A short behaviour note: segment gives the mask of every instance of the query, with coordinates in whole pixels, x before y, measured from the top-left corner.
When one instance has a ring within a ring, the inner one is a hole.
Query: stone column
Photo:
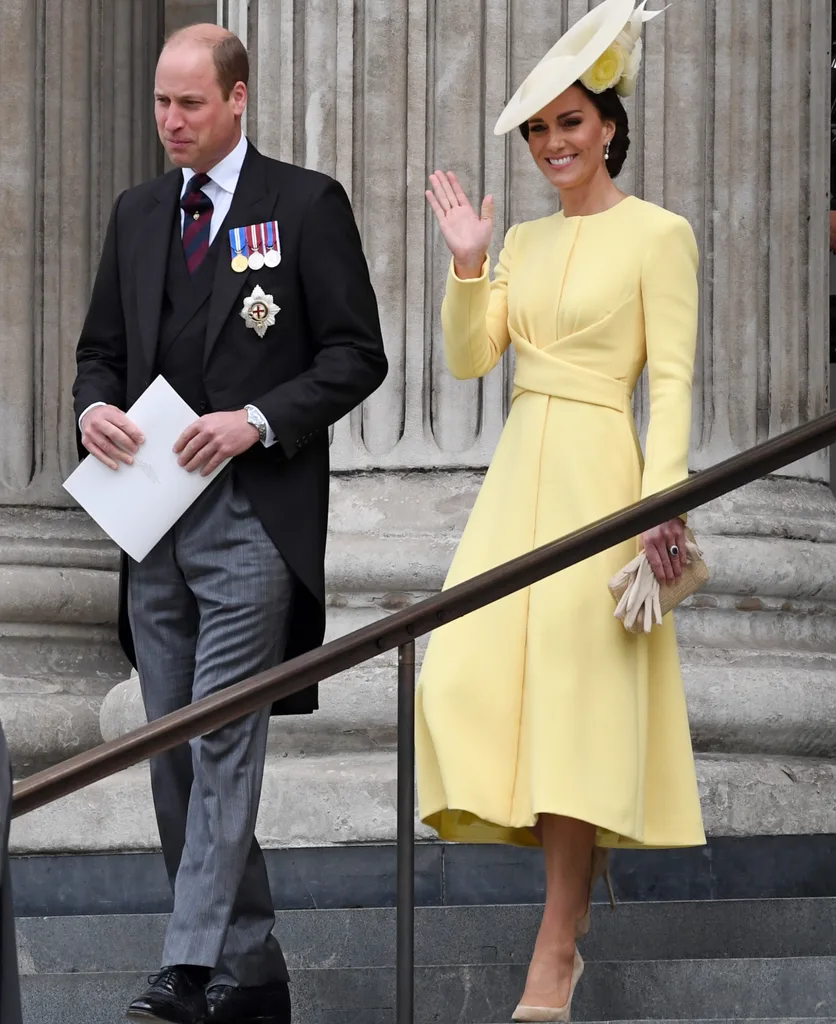
[[[517,134],[496,140],[491,129],[506,99],[557,35],[591,6],[587,0],[468,0],[442,6],[419,0],[219,0],[219,18],[246,40],[254,63],[248,133],[265,153],[336,174],[351,195],[375,281],[392,369],[384,388],[334,429],[331,535],[329,546],[330,636],[346,632],[438,590],[504,420],[513,368],[510,359],[484,381],[455,382],[443,367],[438,309],[449,257],[422,198],[427,174],[437,166],[455,168],[476,200],[488,189],[498,198],[495,256],[505,227],[553,211],[556,201]],[[624,188],[688,216],[700,241],[702,305],[691,468],[697,471],[825,411],[829,4],[823,0],[793,6],[784,0],[693,1],[675,4],[647,27],[644,73],[629,106],[633,143],[621,182]],[[827,459],[822,453],[692,515],[713,573],[711,586],[677,616],[708,829],[716,835],[836,830],[836,686],[836,506],[827,486]],[[322,686],[322,711],[310,719],[275,721],[262,805],[263,837],[269,846],[391,839],[394,834],[395,673],[393,659],[383,658]],[[110,700],[104,728],[112,735],[137,721],[130,687]],[[138,817],[133,844],[155,841]],[[646,392],[635,399],[640,422],[646,421]]]
[[[816,2],[791,10],[779,0],[766,4],[753,2],[707,5],[700,19],[672,8],[668,36],[681,24],[696,84],[701,62],[716,68],[699,134],[666,133],[662,187],[678,198],[683,181],[696,198],[703,253],[703,337],[695,417],[693,469],[701,469],[827,411],[827,320],[828,84],[830,5]],[[706,754],[702,764],[708,801],[728,832],[830,831],[834,825],[831,762],[836,746],[834,681],[836,533],[826,450],[698,512],[693,519],[715,571],[711,587],[679,619],[696,746]],[[691,105],[687,68],[676,71],[677,126]]]
[[[207,22],[211,23],[215,21],[216,14],[217,0],[165,0],[165,36],[170,35],[173,31],[191,24]]]
[[[98,710],[102,697],[114,680],[124,676],[125,664],[114,640],[117,552],[72,504],[60,485],[77,463],[70,389],[74,375],[74,350],[112,201],[120,190],[156,172],[157,157],[151,105],[153,69],[160,25],[158,4],[141,0],[89,0],[68,4],[59,0],[11,0],[0,7],[0,87],[9,100],[0,125],[0,328],[3,339],[3,371],[0,375],[0,665],[0,712],[18,772],[64,757],[99,741]]]

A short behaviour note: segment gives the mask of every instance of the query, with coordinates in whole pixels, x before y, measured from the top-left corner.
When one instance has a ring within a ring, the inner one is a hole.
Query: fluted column
[[[678,201],[683,189],[699,202],[703,257],[702,291],[704,312],[700,388],[696,405],[693,468],[699,469],[821,414],[827,410],[826,243],[829,126],[827,104],[830,11],[827,3],[809,3],[797,8],[777,1],[743,0],[734,4],[707,5],[702,17],[671,9],[668,38],[681,26],[692,34],[688,50],[695,64],[700,55],[715,71],[711,90],[705,91],[704,132],[668,131],[662,196]],[[684,86],[676,117],[664,120],[678,124],[692,106],[699,73],[679,75],[669,77]],[[825,451],[786,471],[790,475],[822,481],[828,477]]]
[[[483,381],[454,382],[443,367],[438,311],[449,257],[422,196],[428,173],[438,166],[455,168],[474,201],[490,190],[498,200],[494,258],[508,225],[552,212],[557,204],[517,132],[498,140],[491,129],[507,98],[560,32],[593,5],[593,0],[466,0],[438,5],[425,0],[221,1],[218,12],[246,36],[254,62],[254,96],[248,130],[265,152],[336,174],[349,191],[360,223],[378,295],[392,371],[383,388],[334,431],[332,454],[336,471],[329,562],[333,632],[343,631],[437,589],[506,416],[512,357]],[[693,0],[675,4],[645,28],[645,61],[636,94],[627,101],[632,143],[620,186],[688,217],[700,242],[702,302],[690,469],[700,470],[827,410],[826,300],[830,13],[828,1]],[[719,833],[804,830],[795,793],[774,783],[796,775],[793,758],[832,756],[836,746],[836,589],[836,519],[825,454],[819,454],[692,515],[712,569],[713,581],[677,618],[709,828]],[[306,749],[338,750],[368,734],[379,757],[393,737],[394,697],[381,692],[379,667],[335,686],[336,710],[294,731],[283,725],[283,743],[298,733]],[[836,790],[830,781],[803,805],[818,829],[836,828]],[[647,391],[642,385],[635,401],[640,426],[647,426]]]
[[[484,381],[454,382],[442,366],[438,307],[449,257],[423,201],[426,176],[436,166],[456,168],[473,199],[490,190],[498,200],[494,257],[507,225],[552,212],[556,200],[517,133],[496,140],[491,129],[507,97],[560,32],[591,6],[591,0],[271,0],[218,0],[218,17],[248,44],[253,67],[247,131],[265,153],[333,173],[352,197],[374,278],[392,370],[383,388],[335,429],[328,572],[331,636],[354,629],[439,589],[507,412],[511,358]],[[700,243],[702,304],[691,469],[701,469],[824,411],[830,16],[828,0],[679,0],[646,27],[646,61],[636,95],[628,101],[633,142],[620,185],[688,217]],[[836,516],[823,456],[817,456],[698,511],[691,518],[712,570],[712,583],[677,618],[707,828],[715,835],[836,832]],[[261,812],[261,839],[268,847],[389,840],[394,836],[395,667],[383,657],[322,686],[322,710],[308,719],[273,722]],[[66,841],[76,849],[155,844],[151,813],[124,813],[148,778],[142,767],[75,800]],[[41,396],[42,362],[61,347],[54,341],[31,349],[19,340],[22,388],[5,391],[20,450],[0,453],[0,476],[17,495],[30,479],[56,482],[40,468]],[[38,263],[5,239],[0,247],[15,276],[0,275],[0,302],[16,339],[38,330],[42,297],[54,305],[57,293],[34,288]],[[40,150],[4,119],[0,161],[10,137],[21,158],[8,157],[16,205],[0,190],[5,223],[26,224]],[[76,607],[64,573],[43,591],[55,621],[70,608],[88,658],[100,612],[88,582]],[[142,718],[135,680],[110,692],[101,718],[106,736],[120,734]],[[26,75],[29,60],[0,36],[6,58],[0,70],[25,99],[10,112],[18,120],[42,102]],[[104,552],[57,513],[74,566],[86,559],[99,580]],[[116,801],[123,807],[121,832],[104,837],[76,829]],[[28,39],[42,22],[20,0],[7,1],[0,16]],[[23,849],[55,848],[54,818],[32,816]],[[41,532],[26,521],[31,538],[30,563],[45,556]],[[635,399],[640,423],[647,421],[646,392]],[[0,618],[10,619],[16,606],[0,596]],[[19,287],[28,287],[34,307],[17,302]]]
[[[120,190],[156,171],[157,157],[151,102],[154,63],[160,26],[158,4],[144,0],[13,0],[0,6],[0,90],[10,99],[0,125],[0,314],[4,370],[0,375],[0,662],[0,710],[18,771],[98,741],[98,706],[106,689],[125,669],[114,638],[116,552],[72,505],[61,484],[77,462],[71,394],[75,348],[112,201]]]

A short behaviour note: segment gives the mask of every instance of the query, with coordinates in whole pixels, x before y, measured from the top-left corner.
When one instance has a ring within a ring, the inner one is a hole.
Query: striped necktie
[[[185,214],[185,224],[182,238],[184,253],[189,273],[193,275],[201,264],[209,248],[211,219],[213,211],[213,202],[201,189],[211,180],[206,173],[197,173],[190,179],[186,191],[182,196],[180,205]]]

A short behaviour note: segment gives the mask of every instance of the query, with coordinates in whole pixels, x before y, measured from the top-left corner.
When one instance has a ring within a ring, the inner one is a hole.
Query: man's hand
[[[81,423],[81,436],[83,446],[102,463],[112,470],[117,470],[119,461],[129,465],[133,462],[133,456],[145,439],[139,428],[119,409],[113,405],[95,406],[84,414]]]
[[[675,518],[642,534],[641,539],[649,563],[660,584],[671,583],[680,578],[685,564],[685,527],[681,518]],[[675,556],[670,553],[672,548],[679,551]]]
[[[190,472],[200,469],[203,476],[209,475],[226,459],[243,453],[259,440],[259,430],[247,421],[247,410],[213,413],[202,417],[189,426],[178,439],[173,449],[179,456],[178,463]]]

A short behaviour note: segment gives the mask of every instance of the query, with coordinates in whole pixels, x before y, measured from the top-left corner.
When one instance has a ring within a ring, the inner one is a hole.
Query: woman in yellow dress
[[[453,173],[433,173],[427,197],[453,256],[442,313],[447,363],[456,378],[483,377],[512,343],[517,357],[512,409],[445,583],[448,588],[686,478],[698,309],[696,242],[689,224],[677,215],[621,192],[614,183],[629,146],[627,117],[618,95],[631,92],[639,66],[642,22],[653,16],[631,0],[604,0],[560,39],[511,100],[496,126],[497,135],[519,126],[539,169],[560,193],[561,213],[510,227],[491,282],[486,258],[494,227],[491,196],[476,213]],[[568,1020],[572,993],[584,966],[575,943],[588,927],[588,897],[609,848],[691,847],[705,842],[673,620],[636,637],[616,619],[607,581],[636,554],[636,540],[618,546],[435,631],[426,654],[417,695],[417,750],[420,815],[444,840],[543,846],[548,894],[517,1020]],[[638,538],[660,582],[682,574],[684,523],[676,518]],[[650,421],[643,461],[631,412],[631,394],[646,363],[649,371]]]

